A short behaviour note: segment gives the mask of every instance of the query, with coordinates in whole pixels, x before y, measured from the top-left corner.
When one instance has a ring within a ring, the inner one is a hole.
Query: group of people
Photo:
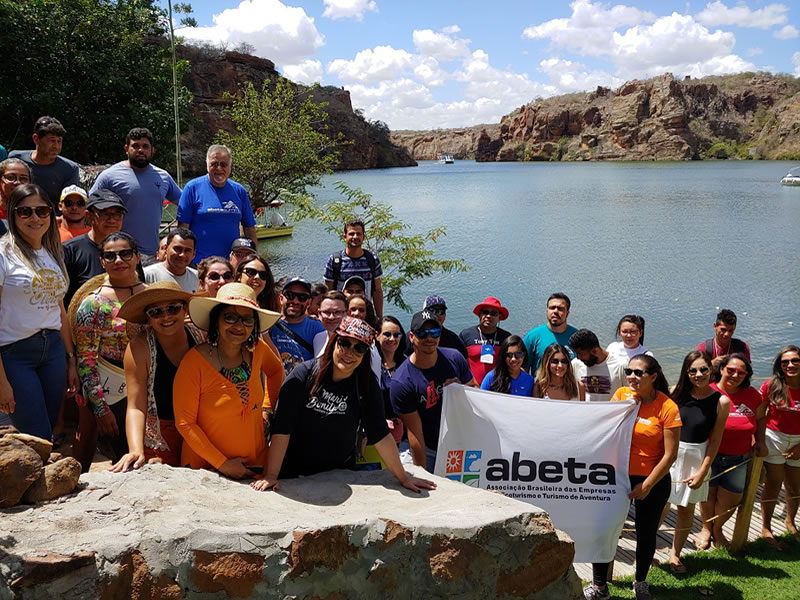
[[[766,482],[762,496],[763,536],[777,546],[770,524],[781,485],[788,491],[786,525],[793,534],[800,490],[800,348],[791,345],[779,350],[770,378],[757,390],[750,386],[753,373],[748,345],[735,337],[736,315],[728,309],[717,314],[714,336],[686,355],[676,386],[669,387],[656,357],[644,346],[645,320],[637,315],[623,315],[616,329],[618,339],[603,349],[595,332],[569,325],[570,298],[555,292],[546,301],[546,322],[520,337],[499,326],[510,314],[497,297],[486,297],[472,309],[478,323],[457,334],[445,327],[448,305],[441,295],[428,295],[405,331],[400,319],[384,313],[380,258],[365,248],[365,224],[355,218],[343,225],[344,250],[331,254],[318,284],[296,276],[276,280],[267,261],[257,251],[252,208],[246,189],[230,179],[233,157],[227,147],[214,145],[207,150],[207,174],[189,181],[182,191],[167,173],[151,164],[154,143],[148,129],[132,128],[124,143],[126,159],[102,172],[88,192],[79,186],[76,164],[59,156],[65,130],[56,118],[42,117],[34,124],[34,151],[14,152],[0,164],[0,222],[7,231],[0,240],[0,411],[18,430],[50,440],[59,433],[59,414],[77,403],[78,425],[72,452],[88,470],[100,436],[109,444],[117,473],[151,462],[213,470],[236,479],[250,478],[254,490],[279,489],[281,479],[356,466],[368,445],[405,488],[434,489],[434,482],[407,474],[403,465],[412,463],[432,472],[436,459],[444,387],[455,382],[499,393],[567,401],[634,401],[639,405],[629,464],[631,498],[636,504],[637,565],[634,588],[637,599],[651,598],[645,579],[655,551],[656,533],[666,506],[676,504],[679,517],[669,564],[675,573],[686,571],[680,557],[698,502],[706,524],[694,540],[697,548],[727,544],[722,528],[743,494],[746,461],[753,454],[766,457]],[[597,564],[585,598],[608,598],[607,565]],[[177,227],[158,239],[164,199],[178,203]]]

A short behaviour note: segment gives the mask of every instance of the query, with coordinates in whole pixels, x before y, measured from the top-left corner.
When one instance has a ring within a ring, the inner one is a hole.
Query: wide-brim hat
[[[95,291],[108,280],[108,275],[104,272],[89,279],[80,286],[73,295],[67,308],[67,314],[71,329],[73,340],[75,340],[75,333],[77,326],[77,313],[78,309],[85,298]]]
[[[203,297],[193,297],[189,303],[189,313],[192,320],[198,328],[207,331],[209,327],[211,311],[219,304],[249,308],[255,310],[259,320],[259,333],[267,330],[279,320],[281,316],[279,313],[260,308],[254,291],[250,286],[240,283],[229,283],[220,287],[215,298]]]
[[[483,309],[493,309],[498,310],[500,314],[499,316],[500,320],[508,319],[509,313],[508,309],[504,307],[496,297],[486,297],[482,302],[476,305],[473,311],[474,315],[480,316],[480,311]]]
[[[128,298],[121,307],[117,316],[131,323],[144,324],[149,323],[145,312],[148,306],[179,300],[188,303],[193,295],[185,291],[175,281],[158,281],[148,285],[146,289]]]

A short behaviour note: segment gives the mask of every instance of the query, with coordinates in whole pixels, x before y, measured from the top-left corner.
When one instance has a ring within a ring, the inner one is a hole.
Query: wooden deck
[[[624,531],[619,541],[614,566],[614,577],[623,577],[635,575],[635,533]],[[673,536],[672,531],[664,531],[675,527],[676,512],[673,506],[658,533],[655,560],[660,563],[668,561]],[[760,497],[763,485],[759,487],[753,511],[748,534],[748,541],[753,541],[759,538],[761,534],[761,512]],[[784,498],[786,492],[782,489],[779,496],[777,505],[773,517],[773,532],[777,536],[787,532],[783,521],[786,515]],[[698,507],[696,507],[694,523],[682,553],[684,556],[695,551],[692,541],[694,534],[699,532],[701,528],[701,521]],[[581,579],[587,581],[592,580],[592,567],[590,563],[574,563],[574,568]],[[728,539],[732,538],[737,513],[728,520],[723,529]],[[633,520],[634,510],[632,505],[623,529],[633,529],[634,525]]]

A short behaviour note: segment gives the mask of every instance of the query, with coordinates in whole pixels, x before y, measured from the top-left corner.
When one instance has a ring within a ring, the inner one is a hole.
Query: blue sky
[[[191,3],[199,27],[178,31],[188,40],[206,40],[234,46],[245,41],[255,48],[254,54],[273,60],[281,73],[298,82],[342,86],[350,91],[353,105],[364,110],[367,118],[384,120],[392,129],[428,129],[498,122],[501,116],[536,98],[592,89],[599,85],[616,87],[628,80],[651,77],[668,71],[681,78],[755,70],[800,74],[800,3],[722,0],[698,2],[649,1],[614,4],[585,0],[566,2],[367,0],[196,0]]]

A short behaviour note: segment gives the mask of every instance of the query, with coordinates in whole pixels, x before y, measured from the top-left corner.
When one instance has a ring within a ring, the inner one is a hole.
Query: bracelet
[[[66,353],[66,358],[69,360],[76,358],[74,357],[76,356],[74,351],[72,351]]]

